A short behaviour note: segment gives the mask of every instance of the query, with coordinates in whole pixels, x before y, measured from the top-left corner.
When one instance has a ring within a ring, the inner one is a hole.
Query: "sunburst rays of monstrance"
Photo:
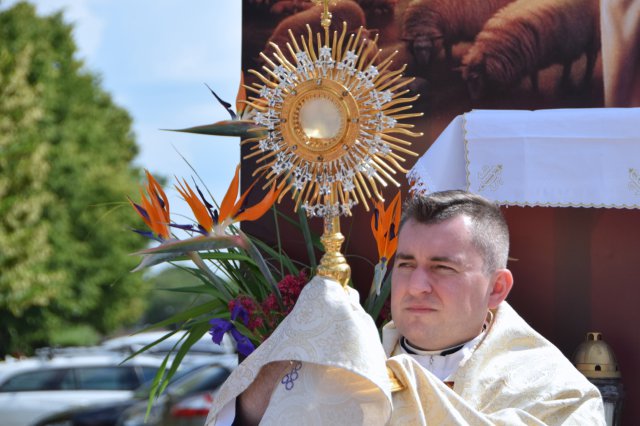
[[[250,152],[244,159],[256,158],[258,166],[253,175],[261,173],[266,176],[265,188],[275,183],[280,191],[279,201],[289,192],[295,201],[297,209],[303,207],[310,217],[318,216],[324,218],[324,232],[321,239],[325,249],[317,274],[336,280],[346,286],[350,277],[350,268],[340,250],[344,238],[340,232],[339,216],[351,215],[353,206],[361,202],[369,212],[368,200],[383,200],[381,189],[389,183],[400,186],[393,176],[397,171],[408,172],[399,164],[405,161],[402,155],[418,155],[406,147],[412,145],[404,138],[423,136],[410,130],[414,125],[400,122],[423,114],[406,112],[418,97],[404,97],[410,91],[402,88],[412,81],[402,76],[405,67],[392,69],[395,52],[383,59],[377,45],[377,35],[372,39],[365,38],[367,31],[361,28],[354,34],[347,35],[347,24],[343,23],[341,32],[329,30],[331,19],[327,0],[322,0],[324,10],[320,18],[324,33],[313,33],[308,24],[306,34],[299,35],[299,39],[289,30],[290,41],[283,48],[271,42],[272,57],[260,53],[265,64],[261,71],[249,70],[260,81],[244,87],[254,94],[246,102],[257,111],[254,120],[262,136],[244,140],[242,144],[251,144]]]

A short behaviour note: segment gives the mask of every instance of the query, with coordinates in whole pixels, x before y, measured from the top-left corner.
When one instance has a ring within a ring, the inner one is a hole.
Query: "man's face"
[[[414,346],[427,350],[443,349],[470,340],[479,334],[490,306],[494,301],[491,296],[494,278],[485,274],[483,269],[484,263],[479,250],[473,245],[470,230],[470,219],[462,214],[436,224],[422,224],[413,220],[407,221],[400,231],[395,263],[392,274],[391,307],[392,317],[398,330]]]

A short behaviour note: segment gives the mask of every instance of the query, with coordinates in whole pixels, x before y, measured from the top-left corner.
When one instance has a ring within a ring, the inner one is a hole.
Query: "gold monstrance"
[[[368,199],[383,200],[380,189],[390,183],[401,186],[393,177],[396,171],[407,172],[399,163],[406,161],[398,154],[417,155],[406,147],[412,145],[402,137],[417,137],[423,134],[410,131],[413,125],[399,122],[404,119],[421,116],[423,113],[405,113],[419,96],[404,97],[410,90],[399,90],[413,80],[402,77],[404,69],[390,70],[394,53],[381,60],[376,35],[372,41],[362,35],[367,32],[360,28],[356,34],[347,35],[347,24],[343,23],[342,31],[329,32],[331,17],[327,0],[321,0],[324,7],[320,20],[325,34],[315,33],[307,26],[308,35],[295,36],[289,29],[290,41],[284,50],[272,42],[274,53],[272,58],[260,53],[266,64],[262,72],[250,70],[261,82],[245,87],[258,96],[250,96],[247,102],[257,111],[254,120],[263,136],[247,139],[242,144],[254,144],[245,159],[257,157],[258,168],[253,174],[266,173],[265,188],[275,182],[281,191],[279,202],[288,191],[296,203],[296,209],[302,207],[311,218],[315,216],[324,218],[324,232],[321,238],[325,251],[318,269],[318,275],[333,278],[346,287],[350,277],[350,268],[340,250],[344,238],[340,231],[339,216],[351,214],[352,207],[361,202],[369,212]]]

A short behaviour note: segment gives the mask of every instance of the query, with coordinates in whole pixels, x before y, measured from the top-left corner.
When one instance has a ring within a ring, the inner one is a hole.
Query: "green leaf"
[[[163,341],[175,334],[179,330],[170,331],[158,339],[146,345],[142,348],[126,357],[122,362],[123,363],[140,354],[144,352]],[[137,332],[140,333],[149,330],[149,328]]]
[[[201,253],[201,258],[209,260],[226,260],[247,262],[255,264],[254,260],[249,256],[242,254],[238,252],[209,252],[207,253]]]
[[[180,346],[171,364],[171,366],[167,374],[160,383],[158,391],[158,396],[162,393],[177,370],[183,359],[189,350],[210,328],[208,322],[195,325],[193,325],[185,335],[187,338]],[[173,353],[173,349],[169,354]],[[180,342],[179,340],[176,345]]]
[[[255,244],[268,255],[284,265],[291,274],[298,274],[299,270],[292,261],[286,254],[275,251],[272,247],[265,243],[255,238],[251,237],[253,243]]]
[[[142,329],[140,332],[147,331],[157,328],[162,328],[177,323],[198,317],[205,314],[218,315],[218,313],[223,312],[227,309],[227,301],[221,299],[208,302],[194,307],[188,310],[176,314],[167,319]],[[140,352],[147,349],[144,347]]]
[[[321,251],[323,250],[322,244],[318,235],[312,233],[310,229],[308,224],[308,220],[305,215],[301,208],[298,211],[298,222],[287,215],[279,211],[278,210],[278,215],[294,226],[303,233],[303,237],[305,238],[305,242],[310,243],[317,249]]]
[[[380,262],[375,266],[374,271],[374,276],[372,285],[372,289],[375,290],[376,295],[379,295],[382,283],[383,280],[387,272],[387,261],[383,262]]]
[[[246,248],[246,241],[238,236],[234,235],[207,235],[181,240],[172,240],[165,242],[158,246],[140,251],[134,254],[144,255],[162,253],[175,253],[182,254],[193,251],[212,250],[216,250],[234,247]]]
[[[180,265],[176,264],[173,266],[184,270],[197,278],[206,286],[215,289],[215,295],[221,300],[225,300],[224,296],[229,291],[235,294],[238,293],[238,287],[230,280],[225,279],[213,273],[205,272],[197,268],[187,268]],[[224,264],[220,264],[218,270],[228,275],[228,271],[225,271]],[[220,291],[221,288],[227,289],[227,291]],[[188,257],[189,260],[192,260],[192,257]]]
[[[249,338],[256,346],[256,347],[261,343],[261,339],[253,332],[246,327],[243,323],[239,321],[235,321],[231,320],[231,322],[241,334]]]
[[[314,269],[317,267],[317,261],[315,255],[314,246],[314,242],[312,238],[307,218],[302,208],[298,210],[298,215],[304,238],[311,267]]]
[[[170,131],[191,133],[208,135],[229,136],[235,136],[244,138],[249,137],[258,137],[266,134],[266,131],[262,130],[251,120],[223,120],[215,123],[187,128],[181,129],[162,129]]]
[[[159,289],[162,291],[186,293],[205,294],[209,294],[220,295],[216,288],[209,285],[200,285],[198,286],[179,287]]]
[[[282,244],[279,225],[277,210],[275,205],[273,205],[272,210],[274,214],[274,218],[275,232],[277,239],[278,255],[277,259],[281,259],[283,258],[282,251]],[[282,262],[280,262],[280,272],[281,276],[284,276],[284,271],[283,269],[284,267]]]
[[[158,253],[156,254],[144,255],[141,261],[131,272],[137,272],[146,268],[170,261],[177,260],[175,259],[183,254],[169,253]]]
[[[145,422],[148,417],[152,407],[154,401],[156,397],[158,387],[166,373],[166,368],[169,358],[169,353],[164,358],[162,363],[155,376],[151,384],[149,397],[148,401],[147,408],[145,415]]]
[[[367,310],[369,314],[375,321],[378,317],[383,306],[385,302],[388,298],[390,294],[391,286],[391,274],[388,274],[383,282],[380,290],[380,294],[376,296],[375,293],[370,296],[373,302],[371,308]]]
[[[251,241],[245,234],[241,233],[241,235],[245,240],[248,244],[247,250],[249,254],[254,260],[266,280],[271,287],[272,291],[276,296],[280,308],[284,310],[284,306],[282,301],[282,297],[278,288],[277,283],[273,277],[265,260],[256,247]]]

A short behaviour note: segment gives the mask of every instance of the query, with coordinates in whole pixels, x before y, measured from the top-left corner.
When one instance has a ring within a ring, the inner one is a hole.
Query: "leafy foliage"
[[[188,291],[199,286],[200,281],[191,274],[177,267],[166,268],[147,279],[154,290],[150,295],[149,300],[149,304],[144,314],[140,320],[140,324],[147,325],[159,322],[179,312],[185,311],[196,304],[204,300],[202,293],[196,290]]]
[[[70,324],[86,324],[103,334],[133,321],[142,313],[147,286],[139,275],[127,273],[137,262],[127,254],[143,247],[143,243],[136,236],[122,231],[134,223],[124,199],[136,191],[141,172],[130,165],[137,151],[131,128],[131,119],[126,111],[115,105],[109,94],[100,88],[99,78],[85,70],[82,62],[75,58],[76,48],[71,35],[72,27],[64,23],[61,13],[39,18],[29,3],[20,3],[0,12],[0,272],[0,356],[13,351],[28,352],[37,345],[49,344],[53,335]]]
[[[148,183],[141,190],[141,203],[130,201],[131,206],[151,231],[135,230],[140,234],[160,242],[157,246],[138,252],[143,258],[137,270],[156,263],[190,259],[196,267],[180,266],[182,270],[190,273],[202,282],[198,285],[191,284],[174,287],[173,291],[196,294],[209,301],[184,310],[148,328],[158,328],[173,325],[185,330],[185,340],[174,347],[175,357],[171,362],[169,372],[159,371],[154,380],[147,410],[148,414],[154,400],[163,390],[193,343],[209,329],[214,342],[220,344],[225,334],[231,334],[240,355],[247,356],[270,335],[284,318],[290,313],[309,277],[314,275],[316,268],[294,262],[284,251],[280,242],[278,220],[282,215],[275,206],[271,206],[278,240],[276,247],[271,247],[258,239],[245,234],[233,224],[243,217],[247,220],[256,220],[265,212],[264,207],[274,203],[277,195],[273,188],[256,206],[246,208],[244,201],[254,184],[235,201],[238,196],[238,170],[218,210],[216,201],[207,199],[198,187],[194,192],[184,180],[176,186],[183,198],[190,206],[195,217],[194,224],[175,223],[171,218],[168,200],[151,174],[147,174]],[[389,280],[383,281],[386,270],[386,263],[395,250],[395,228],[399,219],[400,194],[387,209],[382,202],[376,204],[371,226],[379,248],[381,260],[375,268],[379,271],[380,282],[372,286],[372,291],[363,304],[374,319],[386,317],[382,311],[389,292]],[[309,231],[306,216],[301,214],[298,223],[292,221],[303,236],[310,264],[316,265],[314,247],[319,239]],[[181,229],[189,235],[182,239],[168,229]],[[165,336],[137,352],[141,353],[169,336]],[[168,366],[171,354],[167,354],[163,362]]]

